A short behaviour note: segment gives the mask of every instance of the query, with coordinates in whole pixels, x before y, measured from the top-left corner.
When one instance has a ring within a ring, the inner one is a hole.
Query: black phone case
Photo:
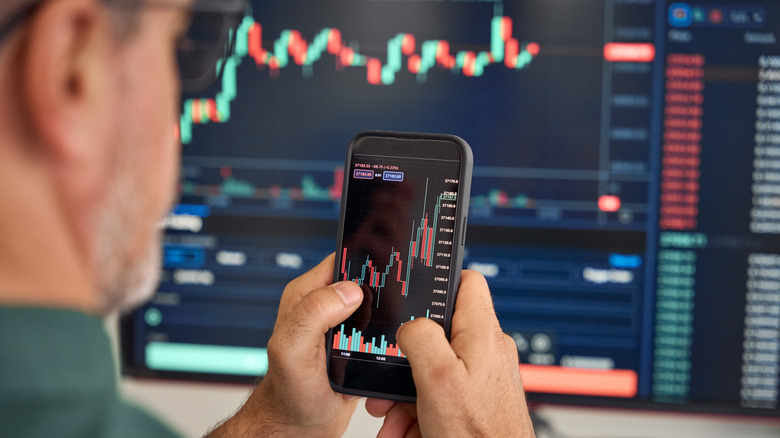
[[[386,131],[365,131],[356,135],[350,142],[347,152],[345,164],[345,169],[351,169],[353,150],[357,141],[366,137],[388,138],[413,141],[424,140],[446,141],[456,145],[460,151],[461,159],[458,199],[452,249],[449,281],[450,289],[447,296],[447,309],[444,325],[445,335],[450,339],[452,315],[460,281],[465,240],[466,225],[469,205],[473,163],[473,154],[470,147],[466,141],[454,135],[398,132]],[[331,386],[336,392],[357,396],[386,399],[405,402],[416,402],[416,396],[409,396],[387,392],[375,392],[341,386],[333,382],[330,378],[330,369],[334,331],[332,327],[326,337],[326,352],[329,379]],[[342,192],[336,249],[337,253],[341,249],[343,242],[343,225],[345,217],[347,195],[349,187],[349,177],[345,175]],[[339,281],[339,274],[341,270],[341,257],[336,257],[333,277],[335,282]],[[408,371],[411,380],[411,369],[407,367]]]

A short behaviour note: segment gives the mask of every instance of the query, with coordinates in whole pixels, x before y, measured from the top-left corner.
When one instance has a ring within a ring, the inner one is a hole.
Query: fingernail
[[[334,288],[336,292],[340,297],[346,306],[349,307],[353,306],[357,304],[361,301],[363,297],[363,293],[361,288],[356,284],[352,282],[341,282],[334,285]]]

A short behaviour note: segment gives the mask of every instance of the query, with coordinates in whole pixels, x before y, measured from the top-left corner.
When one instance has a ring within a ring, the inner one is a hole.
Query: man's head
[[[177,39],[187,26],[189,0],[165,0],[166,7],[153,7],[153,0],[145,3],[140,0],[42,0],[0,40],[0,180],[0,298],[0,302],[75,307],[102,314],[140,302],[152,291],[159,268],[159,233],[157,225],[173,201],[178,158],[178,143],[174,136],[179,91],[175,51]],[[4,24],[33,0],[4,0],[0,10],[0,24]]]

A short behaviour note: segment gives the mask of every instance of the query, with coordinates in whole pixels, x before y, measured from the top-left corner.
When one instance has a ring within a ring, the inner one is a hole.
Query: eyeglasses
[[[236,41],[236,33],[239,25],[244,16],[250,13],[250,5],[244,0],[197,0],[187,8],[190,13],[189,26],[186,32],[179,40],[177,46],[177,57],[182,89],[183,93],[201,91],[211,86],[221,78],[227,60],[233,53]]]
[[[169,0],[137,2],[113,2],[104,0],[110,7],[125,8],[174,8],[185,9],[189,14],[189,27],[177,43],[177,57],[182,91],[189,93],[205,90],[218,81],[222,74],[228,57],[232,55],[235,45],[237,27],[244,16],[250,12],[250,4],[245,0],[195,0],[192,4],[176,3]],[[33,0],[0,28],[0,42],[17,26],[31,16],[44,0]]]

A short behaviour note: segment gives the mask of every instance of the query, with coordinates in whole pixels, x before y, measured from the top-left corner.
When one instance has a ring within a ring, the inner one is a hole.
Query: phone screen
[[[329,333],[329,373],[335,388],[349,393],[399,399],[414,397],[415,393],[408,361],[396,342],[395,333],[402,324],[415,318],[426,317],[441,324],[449,337],[450,318],[460,275],[461,253],[465,227],[464,188],[469,186],[462,178],[470,175],[470,152],[467,145],[456,137],[430,138],[366,135],[353,140],[345,171],[346,184],[343,195],[340,238],[334,279],[338,281],[354,281],[364,289],[364,300],[359,310]]]

